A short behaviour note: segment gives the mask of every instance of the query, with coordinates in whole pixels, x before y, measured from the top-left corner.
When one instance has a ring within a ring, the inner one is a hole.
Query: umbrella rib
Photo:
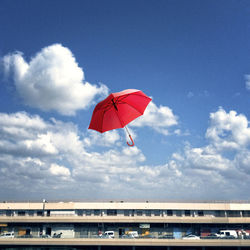
[[[130,104],[125,102],[121,102],[120,104],[125,104],[130,106],[131,107],[135,110],[142,115],[143,113],[137,110],[134,106]]]
[[[122,120],[119,115],[118,110],[115,110],[118,118],[120,122],[122,128],[125,126],[123,121]]]
[[[104,110],[104,112],[110,109],[110,107],[111,109],[113,105],[109,103],[108,104],[100,108],[99,110]]]
[[[128,105],[136,111],[142,115],[143,115],[144,112],[141,112],[137,110],[134,106],[126,102],[122,102],[122,100],[126,98],[128,95],[127,95],[123,97],[120,97],[119,99],[119,96],[115,102],[116,103],[119,105],[120,104],[124,104]],[[121,120],[117,110],[116,111],[117,115],[120,122],[122,126],[122,127],[127,126],[123,124],[125,123]],[[140,95],[137,95],[138,96],[146,98],[148,98],[148,97]],[[135,95],[137,94],[133,94]],[[119,101],[121,102],[118,102]]]
[[[126,102],[120,102],[120,104],[127,104],[128,105],[138,112],[139,112],[142,116],[144,112],[141,112],[137,110],[134,106]],[[125,96],[120,98],[118,97],[116,102],[121,101],[127,97],[128,95],[129,97],[129,94]],[[135,95],[149,99],[148,98],[148,97],[142,95],[134,94],[132,95]]]

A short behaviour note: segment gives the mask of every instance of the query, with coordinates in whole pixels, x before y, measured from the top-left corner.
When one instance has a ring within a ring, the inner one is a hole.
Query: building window
[[[34,210],[33,212],[32,210],[28,212],[29,216],[34,216]]]
[[[178,217],[182,216],[182,211],[180,210],[176,210],[176,216],[180,216]]]
[[[198,212],[198,216],[204,216],[204,211],[200,210]]]
[[[225,211],[221,210],[216,210],[215,213],[215,217],[225,217]]]
[[[137,216],[142,216],[143,215],[143,211],[141,210],[137,210],[136,212]]]
[[[13,211],[7,210],[6,212],[6,216],[12,216],[13,213],[11,212]]]
[[[18,211],[18,216],[25,216],[25,211]]]
[[[151,210],[146,210],[145,213],[146,216],[151,216]]]
[[[161,213],[160,210],[154,210],[154,216],[160,216]]]
[[[91,210],[86,210],[86,216],[91,216]]]
[[[124,216],[129,216],[129,210],[124,210]]]
[[[37,211],[37,216],[43,216],[43,212],[41,211]]]
[[[245,217],[250,217],[250,211],[242,211],[242,216]]]
[[[117,210],[113,210],[109,209],[108,211],[107,209],[107,215],[110,216],[116,216],[117,214]]]
[[[241,217],[240,211],[227,211],[227,216],[230,217]]]
[[[173,216],[173,210],[167,210],[167,216]]]
[[[100,216],[101,212],[100,210],[94,210],[94,215],[96,216]]]
[[[185,216],[191,216],[191,211],[189,210],[185,210]]]
[[[77,210],[77,215],[79,216],[83,216],[83,210]]]

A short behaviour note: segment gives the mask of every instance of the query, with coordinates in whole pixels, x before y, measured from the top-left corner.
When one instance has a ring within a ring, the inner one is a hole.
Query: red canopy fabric
[[[93,112],[89,128],[97,131],[101,133],[118,128],[122,128],[135,119],[143,114],[147,106],[152,99],[145,95],[142,91],[134,89],[128,89],[123,91],[115,93],[110,94],[106,99],[97,104]]]

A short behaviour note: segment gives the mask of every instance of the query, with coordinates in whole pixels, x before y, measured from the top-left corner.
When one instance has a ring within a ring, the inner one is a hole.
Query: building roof
[[[128,209],[161,210],[250,210],[250,202],[242,201],[223,202],[219,201],[203,202],[147,202],[133,202],[115,201],[111,201],[79,202],[64,202],[46,201],[45,205],[47,210],[64,210],[87,209],[119,209],[124,210]],[[29,202],[15,202],[5,201],[0,203],[0,210],[19,210],[36,210],[43,209],[44,203],[43,201],[37,202],[27,201]]]

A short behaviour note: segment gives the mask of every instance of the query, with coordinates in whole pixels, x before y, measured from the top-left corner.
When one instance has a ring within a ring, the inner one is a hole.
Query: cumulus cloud
[[[225,174],[229,171],[243,170],[247,173],[250,169],[248,166],[250,135],[250,131],[248,119],[242,114],[238,114],[232,110],[227,113],[223,108],[219,108],[216,112],[210,114],[210,125],[206,132],[206,136],[209,140],[209,144],[203,147],[192,148],[189,144],[186,146],[182,155],[174,154],[176,161],[185,163],[184,166],[200,169],[207,171],[211,171],[215,170],[221,174]]]
[[[82,195],[79,187],[94,194],[98,195],[97,191],[101,187],[107,187],[113,183],[117,176],[123,176],[128,172],[129,176],[136,172],[138,162],[143,162],[145,158],[141,151],[135,147],[130,150],[126,147],[124,148],[118,143],[119,136],[116,131],[112,131],[103,139],[103,143],[114,143],[116,149],[104,149],[103,153],[89,150],[95,140],[88,143],[86,139],[81,137],[81,133],[75,125],[71,123],[66,123],[53,119],[46,121],[36,115],[30,115],[24,112],[10,114],[0,113],[0,190],[12,183],[15,183],[14,187],[17,197],[19,190],[28,192],[31,190],[39,196],[44,192],[48,192],[53,196],[52,190],[56,190],[61,189],[71,194],[78,190],[75,195]],[[5,189],[5,193],[11,192],[10,188]],[[95,146],[99,143],[97,137]]]
[[[117,130],[108,131],[104,133],[99,133],[95,131],[89,130],[89,135],[84,138],[84,143],[88,146],[96,145],[103,146],[112,146],[117,142],[120,140],[120,136]]]
[[[188,199],[228,199],[241,199],[248,198],[246,193],[241,190],[249,190],[250,176],[250,153],[248,139],[247,126],[248,122],[247,118],[231,111],[227,112],[221,108],[210,115],[210,125],[207,130],[208,144],[201,147],[193,147],[189,143],[183,148],[169,156],[169,160],[158,165],[145,165],[146,157],[138,147],[127,147],[124,143],[120,143],[118,131],[113,131],[100,143],[101,137],[96,137],[90,132],[86,132],[85,138],[74,123],[67,123],[53,119],[47,121],[38,116],[22,112],[10,114],[0,113],[0,193],[2,198],[18,199],[19,194],[24,199],[26,194],[28,199],[41,199],[45,197],[49,199],[63,199],[67,198],[76,199],[82,198],[103,199],[117,198],[122,199]],[[222,147],[218,140],[222,136],[227,141],[233,140],[238,145],[234,151],[229,147]],[[243,134],[246,138],[231,137],[238,131],[239,127],[243,128]],[[111,145],[112,142],[114,147],[98,147],[105,145]],[[223,134],[224,126],[228,131]],[[209,135],[212,130],[217,132]]]
[[[70,176],[70,172],[69,169],[63,166],[62,166],[55,164],[51,164],[51,165],[49,169],[52,174],[58,176],[62,176],[66,177]]]
[[[212,148],[209,146],[204,147],[200,148],[192,148],[187,146],[184,151],[185,155],[185,159],[186,163],[192,164],[192,168],[195,168],[205,170],[227,170],[230,166],[231,164],[229,159],[224,158]]]
[[[2,59],[6,75],[12,75],[17,92],[20,96],[25,104],[32,107],[38,108],[44,111],[54,110],[64,115],[74,115],[77,110],[84,109],[93,103],[93,99],[97,96],[107,95],[108,89],[105,85],[96,86],[85,81],[83,70],[78,65],[74,56],[70,50],[60,44],[55,44],[44,48],[39,52],[28,62],[25,59],[21,52],[17,52],[4,56]]]
[[[243,148],[241,147],[246,147],[250,142],[250,129],[248,125],[249,123],[247,119],[243,114],[239,114],[235,111],[231,111],[228,113],[221,108],[216,112],[210,114],[210,122],[211,124],[209,128],[207,129],[206,136],[216,148],[222,150],[229,149],[233,149],[238,150]]]
[[[165,135],[169,135],[169,128],[178,125],[178,118],[177,116],[173,114],[173,112],[170,108],[166,106],[162,106],[162,105],[158,107],[155,103],[151,101],[145,111],[144,115],[139,117],[131,123],[130,124],[131,126],[138,127],[146,126],[150,127],[156,131]]]

